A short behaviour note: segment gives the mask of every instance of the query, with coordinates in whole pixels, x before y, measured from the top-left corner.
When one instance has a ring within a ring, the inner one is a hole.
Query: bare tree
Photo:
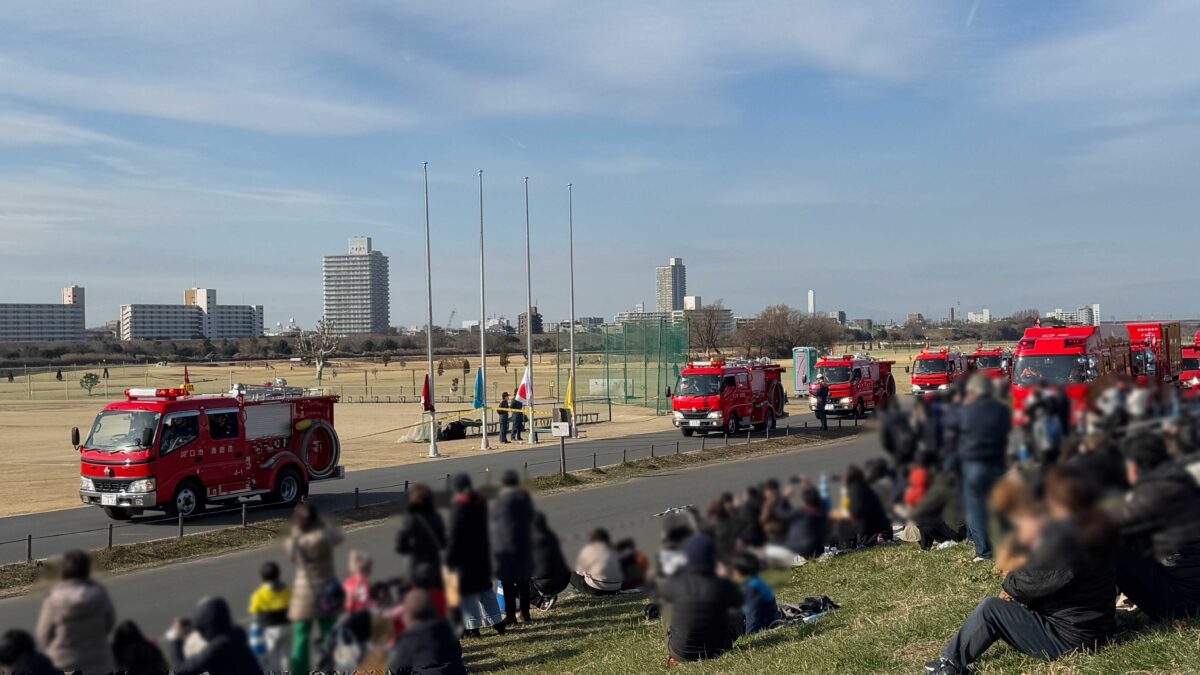
[[[782,304],[767,307],[751,322],[739,330],[738,341],[748,356],[767,356],[775,358],[788,357],[795,346],[812,346],[825,353],[840,339],[845,336],[845,328],[832,319],[807,316],[797,309]]]
[[[688,314],[688,323],[690,348],[698,353],[705,353],[714,352],[721,355],[721,344],[729,337],[728,327],[724,322],[725,312],[723,301],[719,300]]]
[[[317,323],[314,331],[306,331],[301,333],[297,339],[297,350],[303,358],[309,359],[316,368],[316,376],[318,387],[322,384],[325,369],[328,358],[336,351],[339,345],[340,339],[334,332],[334,328],[331,322],[321,318]]]

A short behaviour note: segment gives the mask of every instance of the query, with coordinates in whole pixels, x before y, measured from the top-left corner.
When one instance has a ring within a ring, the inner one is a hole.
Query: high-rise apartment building
[[[18,303],[0,303],[0,342],[27,342],[82,340],[86,338],[84,288],[75,286],[63,289],[63,300],[62,304]]]
[[[531,324],[526,324],[529,321],[527,312],[520,313],[518,317],[518,326],[517,335],[527,335],[527,325],[532,329],[531,334],[539,335],[544,333],[544,324],[543,317],[539,312],[537,306],[532,306],[532,313],[533,318]]]
[[[660,266],[656,268],[656,311],[661,312],[670,312],[684,309],[684,298],[686,294],[686,269],[681,258],[672,257],[667,266]]]
[[[324,319],[332,324],[335,333],[343,335],[367,333],[383,334],[388,330],[390,321],[389,271],[388,258],[379,251],[373,249],[371,237],[360,236],[349,239],[349,254],[325,256],[323,260]]]
[[[248,337],[258,337],[263,335],[264,319],[262,305],[219,305],[215,289],[193,288],[184,290],[184,304],[127,304],[121,306],[120,340],[146,340],[233,339]]]
[[[815,290],[809,289],[807,293],[807,312],[809,316],[814,316],[816,312]]]

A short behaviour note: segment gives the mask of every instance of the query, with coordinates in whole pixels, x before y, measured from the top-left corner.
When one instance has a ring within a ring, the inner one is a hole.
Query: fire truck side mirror
[[[81,443],[80,436],[80,432],[78,427],[73,427],[71,431],[71,441],[76,450],[79,450]]]
[[[904,369],[905,373],[909,373],[911,370],[909,366],[905,366]]]
[[[154,435],[154,429],[150,427],[142,429],[141,444],[142,448],[150,448],[152,444]]]

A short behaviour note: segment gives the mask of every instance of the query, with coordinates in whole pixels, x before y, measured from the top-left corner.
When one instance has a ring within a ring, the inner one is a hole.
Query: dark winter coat
[[[1012,415],[1008,407],[995,399],[987,398],[980,398],[967,405],[963,406],[958,416],[958,455],[963,462],[970,461],[1003,466],[1011,427]]]
[[[189,659],[183,658],[183,638],[171,640],[166,643],[174,666],[172,672],[178,675],[189,675],[193,673],[251,673],[260,672],[261,666],[249,646],[246,634],[241,628],[233,624],[228,606],[222,598],[211,598],[198,607],[193,617],[194,628],[206,642],[204,649],[198,654]]]
[[[905,466],[912,461],[916,451],[916,435],[913,430],[907,416],[898,405],[893,405],[881,422],[881,441],[883,448],[893,459],[896,466]]]
[[[425,513],[407,513],[402,520],[396,541],[396,552],[407,558],[409,576],[420,565],[424,564],[437,571],[439,578],[442,561],[442,551],[447,545],[445,526],[441,517],[436,511]]]
[[[964,526],[964,520],[961,501],[961,491],[956,474],[950,471],[941,471],[935,474],[929,487],[921,501],[910,511],[909,516],[915,523],[935,519],[945,523],[951,530],[958,530]]]
[[[731,580],[715,576],[714,570],[715,560],[710,537],[698,535],[687,543],[687,564],[682,571],[666,579],[659,588],[659,596],[671,608],[671,623],[668,634],[668,645],[671,652],[681,660],[696,660],[716,657],[730,650],[736,637],[742,633],[744,625],[741,612],[742,592]],[[696,551],[705,547],[708,551]]]
[[[818,417],[824,415],[829,396],[829,387],[825,384],[819,384],[813,391],[812,393],[816,403],[815,410]]]
[[[1125,502],[1116,507],[1112,515],[1124,548],[1152,558],[1161,564],[1173,581],[1190,591],[1196,599],[1200,599],[1200,487],[1185,469],[1174,463],[1168,463],[1140,476]]]
[[[823,509],[803,506],[788,513],[789,524],[785,540],[785,547],[794,553],[808,558],[820,556],[824,551],[829,535],[829,521],[828,516]]]
[[[550,530],[543,517],[535,517],[532,532],[533,562],[533,579],[539,592],[544,595],[552,595],[564,590],[569,583],[571,575],[571,570],[563,553],[560,541],[555,533]]]
[[[459,593],[465,595],[490,590],[494,584],[488,527],[488,504],[479,493],[472,490],[455,496],[451,506],[448,544],[446,552],[446,565],[458,574]]]
[[[1014,599],[1045,618],[1065,641],[1081,647],[1090,647],[1103,641],[1115,631],[1114,605],[1117,594],[1113,561],[1110,552],[1086,551],[1069,522],[1048,524],[1043,532],[1039,546],[1033,551],[1025,565],[1008,574],[1003,583],[1004,590]]]
[[[113,643],[113,652],[117,670],[130,675],[158,675],[167,672],[169,668],[165,658],[157,646],[146,639],[136,624],[131,621],[124,621],[114,630]]]
[[[463,675],[467,672],[462,660],[462,652],[460,643],[455,637],[448,623],[443,620],[416,623],[408,628],[397,638],[388,663],[388,671],[397,675]]]
[[[892,534],[892,527],[890,519],[878,497],[868,484],[861,482],[846,484],[845,488],[849,503],[848,511],[855,525],[861,541],[869,540],[877,535],[883,535],[886,539],[890,539]]]
[[[749,499],[740,506],[737,515],[738,538],[746,547],[760,547],[766,543],[766,536],[760,520],[763,503],[761,499]]]
[[[533,575],[532,530],[534,511],[532,499],[527,491],[519,487],[505,487],[491,509],[491,539],[496,578],[507,581],[528,581]]]

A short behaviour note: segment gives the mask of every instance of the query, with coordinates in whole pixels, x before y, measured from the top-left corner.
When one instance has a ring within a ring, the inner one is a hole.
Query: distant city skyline
[[[1151,260],[1130,257],[1155,242],[1193,242],[1200,195],[1192,186],[1200,135],[1193,111],[1200,81],[1186,65],[1200,58],[1200,4],[1172,2],[948,3],[926,0],[868,6],[838,0],[635,4],[546,2],[512,6],[445,3],[295,2],[48,3],[17,0],[6,4],[0,38],[0,302],[51,302],[66,284],[86,286],[90,326],[116,319],[122,303],[178,303],[176,288],[218,288],[230,304],[263,304],[268,326],[290,319],[309,327],[322,315],[321,258],[350,236],[367,232],[390,258],[390,325],[424,324],[422,160],[429,163],[435,320],[478,307],[477,260],[471,247],[478,225],[477,169],[487,172],[488,306],[514,317],[525,308],[523,178],[529,176],[533,291],[546,317],[567,317],[566,184],[574,183],[576,310],[609,318],[638,301],[655,304],[646,271],[674,255],[688,261],[690,286],[745,317],[778,302],[804,309],[808,287],[853,319],[902,320],[909,311],[936,317],[958,302],[1002,316],[1024,308],[1074,307],[1072,298],[1102,303],[1105,317],[1200,316],[1199,275],[1189,245],[1156,246]]]

